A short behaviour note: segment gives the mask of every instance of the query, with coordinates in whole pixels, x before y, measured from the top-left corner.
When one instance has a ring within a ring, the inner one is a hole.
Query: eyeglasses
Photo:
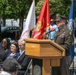
[[[10,48],[17,48],[14,46],[10,46]]]
[[[22,47],[20,46],[25,46],[25,44],[21,44],[23,45],[17,45],[19,46]]]
[[[17,45],[21,47],[22,46],[24,45]]]

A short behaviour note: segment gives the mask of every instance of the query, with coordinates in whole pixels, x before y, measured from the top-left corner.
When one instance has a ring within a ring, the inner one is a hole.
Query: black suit
[[[0,48],[0,60],[3,60],[1,62],[5,60],[10,50],[8,49],[4,50],[3,48]]]
[[[19,61],[17,62],[21,65],[21,69],[19,69],[20,73],[19,71],[18,75],[23,75],[23,72],[20,72],[22,71],[26,71],[28,65],[30,61],[30,59],[26,54],[25,56],[25,52],[23,52],[23,54],[19,57],[17,61]]]
[[[22,63],[25,57],[25,52],[23,52],[23,54],[17,59],[19,60],[17,60],[19,64],[23,64]]]

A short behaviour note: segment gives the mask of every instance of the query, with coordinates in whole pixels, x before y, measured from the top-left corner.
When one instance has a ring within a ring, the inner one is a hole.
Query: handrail
[[[24,75],[27,75],[29,69],[32,63],[32,58],[29,63],[25,72]]]

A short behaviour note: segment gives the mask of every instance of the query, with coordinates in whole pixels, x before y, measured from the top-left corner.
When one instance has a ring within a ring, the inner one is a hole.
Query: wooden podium
[[[50,40],[43,40],[33,39],[29,38],[31,39],[25,39],[26,43],[25,50],[26,48],[25,54],[26,52],[26,55],[30,56],[32,58],[38,59],[42,59],[42,74],[40,75],[52,75],[50,74],[51,72],[50,67],[55,66],[60,66],[60,60],[64,55],[65,57],[65,49],[61,47],[61,46],[54,42]],[[32,75],[34,75],[33,73]]]

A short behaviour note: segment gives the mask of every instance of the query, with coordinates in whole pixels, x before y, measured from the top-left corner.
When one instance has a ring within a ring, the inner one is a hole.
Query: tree
[[[20,19],[19,25],[21,30],[23,25],[23,21],[24,19],[27,15],[30,6],[30,3],[29,0],[0,0],[0,10],[1,12],[0,12],[0,16],[2,19],[6,19],[6,18],[14,18],[14,19],[18,19],[19,18]],[[4,22],[5,23],[5,22]],[[5,24],[4,25],[5,25]]]
[[[23,27],[23,23],[24,17],[25,19],[27,15],[31,4],[33,0],[0,0],[0,19],[1,17],[4,21],[4,26],[5,24],[5,19],[7,18],[11,18],[18,19],[19,17],[20,21],[19,26],[22,31]],[[49,0],[50,8],[50,12],[51,16],[55,16],[55,14],[59,13],[68,17],[70,7],[71,3],[71,0]],[[42,6],[44,2],[44,0],[35,0],[36,8],[36,16],[38,16],[40,12]],[[75,10],[76,12],[76,9]]]
[[[49,0],[50,8],[50,12],[52,16],[55,16],[55,14],[59,13],[68,17],[70,7],[71,1],[72,0]],[[44,1],[45,0],[39,0],[36,6],[36,14],[39,15],[40,10]]]
[[[6,0],[0,0],[0,18],[3,18],[3,22],[4,20],[3,24],[5,27],[5,23],[6,13],[6,7],[8,4]]]

